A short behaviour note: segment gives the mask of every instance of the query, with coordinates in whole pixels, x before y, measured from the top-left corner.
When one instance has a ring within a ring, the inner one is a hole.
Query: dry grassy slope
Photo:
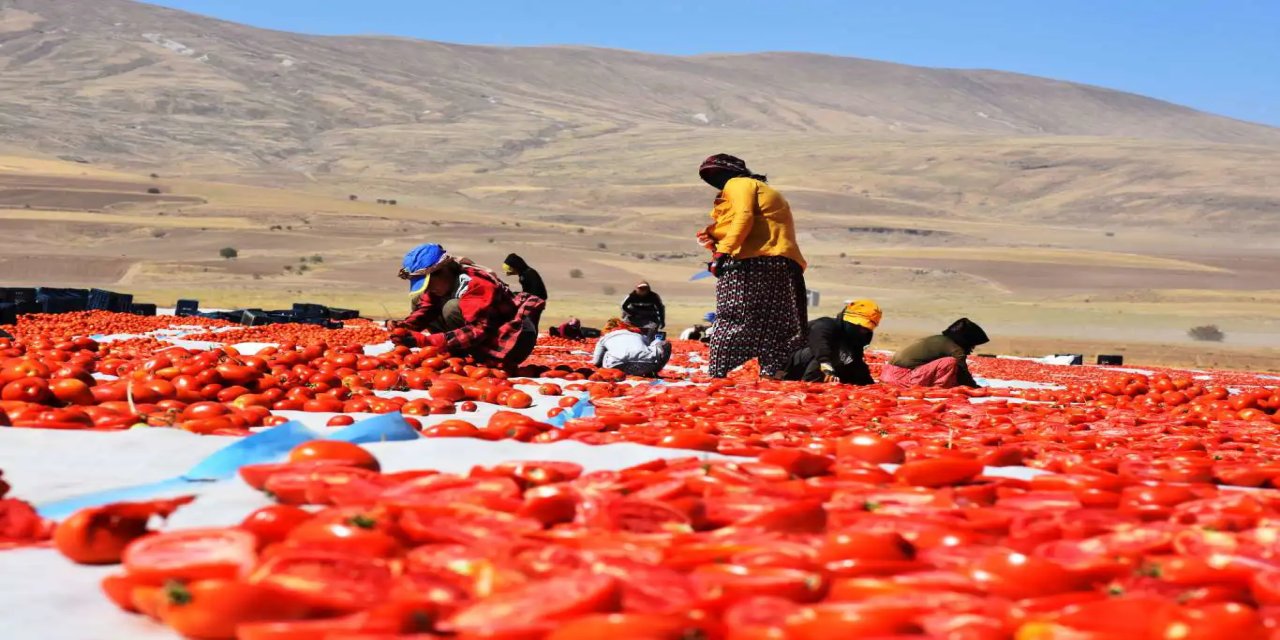
[[[1132,94],[1009,73],[918,68],[874,61],[800,54],[674,57],[582,48],[505,49],[372,37],[317,37],[261,30],[125,0],[0,0],[0,145],[138,167],[157,166],[205,177],[280,181],[309,176],[336,183],[386,183],[411,194],[485,187],[491,191],[467,196],[544,211],[691,201],[688,166],[711,149],[732,148],[813,193],[798,195],[798,204],[838,214],[878,197],[877,207],[931,215],[977,214],[1067,220],[1119,213],[1117,222],[1216,225],[1225,217],[1268,228],[1280,215],[1280,203],[1261,187],[1280,167],[1280,130],[1219,117]],[[512,197],[500,187],[530,185],[556,188],[554,193],[524,191]],[[1090,136],[1045,141],[1042,136]]]

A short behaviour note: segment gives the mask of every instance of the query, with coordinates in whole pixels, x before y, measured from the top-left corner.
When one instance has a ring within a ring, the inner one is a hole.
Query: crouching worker
[[[809,324],[807,345],[793,354],[785,379],[812,382],[836,382],[853,385],[869,385],[874,383],[864,357],[863,351],[872,341],[875,330],[882,318],[882,311],[874,301],[862,299],[849,302],[839,316],[816,319]]]
[[[671,344],[664,339],[642,329],[628,324],[617,317],[608,321],[603,330],[604,334],[597,343],[593,358],[593,364],[598,367],[617,369],[633,376],[654,377],[664,368],[670,359],[672,352]]]
[[[957,386],[978,387],[967,367],[967,356],[977,347],[990,341],[980,326],[966,318],[960,318],[940,334],[924,338],[897,352],[881,371],[881,382],[906,387],[918,386],[948,388]]]
[[[557,326],[550,327],[549,332],[550,336],[572,340],[582,340],[584,336],[580,320],[575,317],[571,316],[569,320]]]
[[[451,257],[439,244],[423,244],[406,253],[399,277],[409,281],[413,311],[402,322],[392,323],[392,341],[405,346],[431,346],[445,349],[454,356],[471,357],[479,364],[510,369],[522,363],[532,353],[537,337],[536,318],[546,305],[544,299],[525,293],[515,294],[490,271]]]

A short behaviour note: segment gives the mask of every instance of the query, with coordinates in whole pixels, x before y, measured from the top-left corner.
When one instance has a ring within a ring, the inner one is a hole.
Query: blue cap
[[[714,323],[717,317],[715,312],[708,312],[704,317],[704,321],[710,323]]]
[[[445,249],[439,244],[430,243],[420,245],[407,252],[403,260],[402,267],[405,272],[411,273],[436,266],[446,255]],[[423,289],[428,279],[427,275],[409,276],[410,292],[417,293]]]

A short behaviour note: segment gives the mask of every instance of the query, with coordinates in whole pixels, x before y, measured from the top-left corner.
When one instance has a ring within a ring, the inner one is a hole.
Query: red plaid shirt
[[[462,272],[471,279],[458,299],[465,324],[460,328],[444,333],[445,348],[453,355],[471,355],[478,363],[489,365],[501,363],[515,346],[524,327],[524,319],[534,317],[546,305],[543,299],[525,293],[515,294],[491,272],[465,265]],[[419,304],[402,323],[406,328],[420,331],[439,318],[446,299],[433,297],[424,293],[419,300]]]

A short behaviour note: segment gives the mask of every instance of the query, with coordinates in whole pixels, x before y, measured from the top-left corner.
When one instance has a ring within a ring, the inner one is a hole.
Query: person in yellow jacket
[[[711,213],[712,223],[698,234],[699,243],[713,253],[708,268],[716,278],[716,329],[710,341],[709,374],[718,379],[754,358],[759,360],[762,376],[779,378],[786,373],[791,355],[805,343],[807,324],[807,297],[803,273],[807,265],[797,243],[792,211],[784,197],[769,185],[765,176],[752,173],[741,158],[719,153],[706,159],[699,168],[700,178],[719,191]]]

